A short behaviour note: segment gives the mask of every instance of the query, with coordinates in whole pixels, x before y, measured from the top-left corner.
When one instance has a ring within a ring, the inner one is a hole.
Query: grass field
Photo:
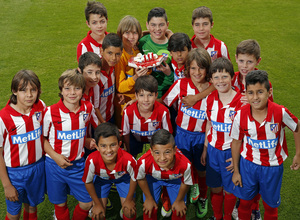
[[[115,32],[120,19],[127,14],[135,16],[140,22],[144,30],[147,14],[151,8],[159,6],[165,8],[170,22],[169,28],[174,32],[185,32],[192,38],[193,32],[191,25],[191,18],[192,10],[198,6],[205,5],[212,9],[215,23],[212,32],[215,37],[225,42],[228,47],[231,58],[237,72],[237,66],[234,61],[235,48],[240,41],[251,38],[255,39],[260,43],[262,60],[258,68],[268,71],[274,90],[274,98],[276,102],[285,106],[299,118],[300,114],[300,103],[298,98],[300,81],[300,75],[297,71],[300,67],[300,59],[298,55],[300,35],[300,2],[295,0],[266,0],[240,1],[236,0],[218,1],[191,1],[167,0],[163,1],[155,0],[150,1],[124,0],[102,0],[108,11],[108,32]],[[76,55],[76,47],[80,40],[85,37],[88,29],[85,24],[84,9],[87,1],[71,0],[62,1],[56,0],[0,0],[0,28],[1,32],[0,55],[0,108],[4,107],[10,95],[10,85],[13,75],[21,69],[32,69],[39,77],[42,84],[42,92],[41,98],[48,106],[58,101],[58,89],[57,82],[58,78],[63,71],[77,66]],[[279,219],[300,219],[300,173],[289,169],[295,150],[292,131],[287,130],[286,135],[289,148],[290,157],[286,160],[284,165],[285,169],[281,192],[282,200],[279,210]],[[53,207],[47,200],[39,206],[39,219],[51,219]],[[117,219],[120,206],[115,194],[110,196],[113,200],[116,209],[107,213],[108,219]],[[6,208],[3,189],[1,184],[0,189],[0,219],[4,219]],[[138,192],[137,203],[138,219],[142,219],[142,211],[141,196]],[[187,219],[196,219],[194,206],[189,205]],[[74,198],[69,198],[70,210],[74,209],[75,203]]]

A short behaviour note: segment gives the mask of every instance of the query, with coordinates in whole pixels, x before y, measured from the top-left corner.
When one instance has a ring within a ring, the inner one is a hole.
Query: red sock
[[[198,175],[197,170],[193,164],[192,165],[193,175],[192,176],[193,184],[198,184]]]
[[[251,212],[252,214],[251,207],[251,206],[253,202],[253,200],[246,200],[240,199],[240,203],[238,209],[238,216],[239,220],[249,220],[251,217]]]
[[[144,211],[143,214],[143,220],[157,220],[157,209],[153,208],[152,213],[150,219],[147,213],[147,216]]]
[[[212,208],[214,213],[214,217],[218,220],[222,219],[223,215],[222,209],[223,207],[223,199],[224,201],[223,191],[222,191],[218,193],[215,193],[211,192],[211,200]]]
[[[186,219],[186,215],[182,216],[183,217],[177,216],[176,211],[175,209],[172,214],[172,215],[171,219],[174,220],[185,220]]]
[[[224,220],[230,220],[232,219],[231,215],[232,217],[232,212],[236,203],[236,198],[233,194],[229,194],[225,193],[224,202]]]
[[[277,220],[278,218],[278,208],[273,208],[268,205],[268,204],[263,201],[263,203],[265,210],[264,216],[264,220]]]
[[[74,210],[72,220],[79,220],[86,219],[88,216],[89,210],[84,210],[80,208],[79,204],[78,203]]]
[[[136,218],[136,214],[131,218],[126,217],[123,212],[123,220],[135,220]]]
[[[70,218],[69,210],[67,204],[65,206],[61,207],[57,205],[54,205],[55,209],[55,215],[57,219],[58,220],[69,220]]]
[[[204,198],[203,199],[207,198],[207,189],[206,180],[206,176],[202,177],[199,176],[198,179],[199,188],[200,194],[200,198]]]
[[[6,214],[5,220],[10,220]]]
[[[29,214],[25,209],[24,207],[23,212],[23,220],[29,220]]]
[[[37,211],[33,213],[29,213],[29,217],[28,220],[37,220]],[[24,220],[24,218],[22,219]]]
[[[259,210],[259,201],[261,197],[262,196],[258,193],[254,198],[254,201],[251,208],[253,210]]]

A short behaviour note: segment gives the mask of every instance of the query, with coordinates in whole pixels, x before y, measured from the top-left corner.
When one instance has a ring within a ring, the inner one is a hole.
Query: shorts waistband
[[[180,130],[182,132],[188,133],[190,135],[196,135],[203,134],[201,135],[205,134],[205,132],[201,132],[195,131],[196,132],[186,130],[177,125],[176,125],[178,130]]]
[[[25,165],[26,166],[14,167],[6,167],[8,171],[19,171],[26,170],[32,168],[32,167],[44,162],[45,160],[43,156],[41,159],[31,164]]]

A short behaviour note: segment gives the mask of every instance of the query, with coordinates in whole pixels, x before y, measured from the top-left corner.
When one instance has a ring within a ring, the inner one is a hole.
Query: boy
[[[113,117],[114,113],[114,106],[113,104],[115,96],[115,77],[114,68],[121,58],[123,46],[122,45],[122,41],[118,35],[114,33],[110,33],[105,36],[103,42],[102,47],[100,51],[102,58],[102,65],[100,81],[96,87],[94,87],[94,93],[100,93],[99,108],[100,113],[105,121],[113,122],[114,121]],[[123,95],[117,94],[121,102],[123,98]]]
[[[254,70],[246,75],[246,94],[249,104],[244,106],[236,113],[230,134],[233,139],[232,146],[232,156],[234,168],[234,172],[232,178],[233,183],[237,186],[234,191],[235,195],[240,198],[240,204],[238,210],[238,217],[242,220],[251,218],[251,206],[253,202],[253,198],[260,192],[265,210],[264,219],[278,219],[278,207],[280,204],[280,190],[282,181],[283,169],[283,161],[288,157],[288,151],[285,136],[284,127],[286,126],[294,132],[296,152],[291,168],[293,170],[299,169],[300,161],[300,141],[299,120],[284,107],[272,102],[268,100],[272,93],[270,87],[267,72],[259,70]]]
[[[0,112],[0,178],[3,185],[6,200],[7,212],[5,220],[19,219],[21,215],[22,202],[24,204],[23,219],[37,220],[37,205],[44,201],[45,187],[45,180],[42,131],[42,120],[46,106],[39,98],[41,91],[41,84],[36,74],[30,70],[21,70],[12,78],[11,89],[12,94],[6,106]]]
[[[78,62],[80,56],[84,53],[88,51],[93,52],[100,56],[101,58],[100,50],[104,38],[108,33],[106,32],[107,26],[108,17],[107,16],[107,11],[105,7],[102,3],[92,1],[91,3],[89,0],[85,9],[86,24],[90,29],[90,31],[88,31],[87,36],[78,44],[77,49],[77,60]]]
[[[171,133],[164,129],[161,129],[153,134],[150,144],[151,148],[138,161],[138,167],[137,180],[139,185],[143,192],[143,197],[144,201],[143,208],[143,219],[157,219],[157,214],[158,202],[162,186],[166,186],[171,201],[173,213],[172,218],[173,220],[178,219],[185,219],[187,207],[186,206],[186,195],[191,184],[193,186],[191,165],[190,161],[176,148],[174,139]]]
[[[67,194],[73,195],[79,202],[74,211],[72,219],[85,219],[88,215],[89,210],[92,205],[92,200],[89,196],[81,179],[84,171],[84,147],[86,139],[86,131],[90,122],[94,128],[98,126],[98,120],[91,102],[81,100],[85,87],[85,81],[82,74],[78,74],[76,69],[71,69],[65,71],[60,77],[58,82],[59,86],[61,99],[58,103],[48,107],[45,114],[43,126],[44,144],[46,155],[46,160],[45,164],[47,189],[50,202],[54,204],[55,208],[55,215],[58,220],[70,219],[69,211],[67,205]],[[85,146],[88,147],[95,147],[93,146]]]
[[[153,76],[149,75],[141,76],[136,80],[135,87],[135,94],[137,101],[125,109],[123,114],[121,130],[123,131],[124,140],[127,150],[131,155],[136,156],[137,154],[142,152],[144,142],[145,143],[149,143],[151,138],[155,131],[162,128],[168,130],[172,133],[173,132],[168,109],[162,104],[156,101],[158,94],[157,90],[158,88],[158,84],[156,80]]]
[[[231,180],[232,175],[231,152],[230,146],[232,141],[232,139],[229,134],[232,123],[232,119],[237,109],[241,107],[242,103],[240,101],[241,95],[237,88],[234,91],[231,85],[231,81],[234,74],[233,66],[229,59],[225,58],[217,58],[211,65],[208,77],[216,89],[216,90],[206,97],[206,106],[207,122],[205,146],[201,157],[201,164],[206,165],[206,183],[211,189],[211,202],[214,214],[210,219],[218,220],[222,219],[227,220],[231,220],[231,215],[237,198],[232,194],[231,194],[234,187]],[[224,217],[223,214],[223,202],[224,204]],[[223,188],[225,192],[225,197],[224,195]]]
[[[115,184],[119,193],[121,201],[123,214],[122,219],[135,219],[135,209],[134,194],[136,187],[135,170],[136,172],[136,160],[128,153],[120,148],[121,144],[119,131],[117,127],[107,121],[107,123],[103,123],[97,127],[95,131],[96,151],[89,155],[87,159],[83,177],[82,178],[88,192],[92,199],[94,204],[92,210],[94,220],[95,219],[102,219],[105,215],[106,205],[109,192],[112,184]],[[95,182],[93,184],[93,179],[96,174]]]
[[[225,57],[229,59],[230,59],[227,47],[224,42],[215,38],[214,37],[210,32],[214,25],[213,18],[211,10],[208,7],[202,6],[193,10],[192,17],[192,26],[194,31],[194,35],[191,39],[193,49],[194,48],[202,47],[206,49],[210,55],[213,62],[216,58],[222,57]]]
[[[166,53],[170,56],[168,49],[167,51],[168,45],[168,38],[166,37],[166,33],[169,24],[165,10],[165,9],[158,7],[151,9],[148,15],[146,26],[150,33],[139,40],[139,50],[144,54],[149,54],[147,53],[152,52],[155,54],[161,55],[162,53]],[[162,68],[153,68],[152,74],[158,82],[158,98],[161,98],[163,94],[167,91],[174,81],[174,75],[170,72],[166,73],[162,72],[164,68],[170,62],[170,58],[165,63],[160,66]]]

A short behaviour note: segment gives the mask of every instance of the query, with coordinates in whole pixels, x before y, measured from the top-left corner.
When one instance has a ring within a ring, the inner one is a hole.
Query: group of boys
[[[91,214],[94,219],[104,219],[111,187],[114,184],[120,196],[122,207],[120,214],[123,219],[136,219],[135,192],[138,183],[143,192],[143,219],[156,219],[158,204],[162,192],[162,199],[171,205],[162,205],[162,216],[172,215],[172,219],[186,219],[186,199],[190,186],[196,192],[191,191],[190,201],[197,204],[197,216],[202,219],[207,213],[207,186],[211,187],[211,203],[215,214],[210,219],[230,219],[236,203],[236,197],[240,199],[238,209],[238,219],[250,220],[252,209],[256,210],[254,218],[259,219],[257,205],[261,194],[265,210],[265,219],[277,219],[283,168],[282,162],[287,158],[287,146],[284,134],[284,127],[288,126],[294,132],[296,152],[291,169],[298,170],[300,165],[300,136],[298,119],[285,108],[273,103],[272,89],[266,72],[254,69],[261,61],[259,44],[254,40],[242,41],[237,48],[235,57],[240,71],[235,73],[225,44],[210,34],[213,23],[211,9],[201,6],[193,11],[192,24],[195,34],[191,40],[184,33],[175,33],[169,39],[166,35],[169,23],[164,8],[154,8],[149,12],[146,25],[150,33],[139,40],[138,46],[143,55],[152,52],[156,54],[168,53],[172,57],[161,65],[153,69],[151,75],[138,77],[135,84],[136,101],[124,109],[121,128],[114,125],[114,101],[122,102],[124,97],[115,90],[115,78],[114,67],[120,59],[122,52],[122,41],[118,35],[106,32],[108,18],[106,9],[100,2],[88,2],[85,12],[87,25],[90,29],[86,37],[79,44],[77,48],[78,69],[67,70],[59,77],[60,102],[48,107],[39,99],[40,85],[38,78],[34,73],[24,70],[17,73],[12,82],[12,96],[6,107],[0,111],[0,177],[4,188],[7,205],[7,219],[20,219],[22,203],[24,203],[23,219],[37,219],[37,205],[42,202],[46,191],[55,208],[54,219],[70,219],[67,203],[67,194],[73,195],[79,202],[74,211],[72,219],[85,219],[91,209]],[[207,86],[203,91],[179,95],[176,102],[170,99],[169,95],[175,87],[175,81],[184,82],[185,72],[196,68],[191,65],[185,66],[189,55],[193,61],[192,54],[201,54],[200,50],[191,48],[205,48],[210,60],[206,67],[198,65],[197,74],[204,72],[211,85]],[[204,132],[200,140],[197,129],[189,130],[190,123],[182,126],[174,122],[176,114],[202,120]],[[198,174],[200,162],[203,168]],[[149,144],[150,150],[144,150]],[[191,148],[183,146],[191,144]],[[43,149],[46,155],[44,160]]]

